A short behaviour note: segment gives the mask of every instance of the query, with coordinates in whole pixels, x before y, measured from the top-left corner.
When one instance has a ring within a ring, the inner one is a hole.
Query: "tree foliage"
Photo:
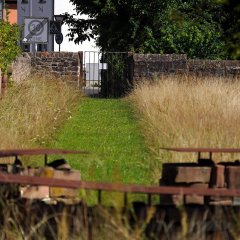
[[[228,52],[230,57],[234,59],[240,59],[240,4],[239,0],[223,0],[223,3],[226,15],[226,20],[223,25],[224,32],[226,41],[228,46]]]
[[[17,43],[19,41],[20,37],[20,30],[17,24],[15,24],[11,25],[8,21],[8,17],[7,16],[7,20],[0,20],[0,68],[2,69],[3,73],[7,68],[21,51],[20,48]]]
[[[215,0],[153,0],[149,1],[141,0],[70,0],[76,7],[77,13],[79,16],[83,14],[88,15],[90,19],[78,19],[74,16],[69,15],[66,21],[69,25],[71,30],[69,34],[70,38],[76,42],[81,42],[87,39],[95,38],[97,44],[102,50],[111,51],[131,51],[143,53],[187,53],[190,58],[201,58],[218,59],[231,57],[231,50],[229,46],[234,43],[233,38],[229,38],[238,28],[236,24],[238,17],[236,13],[233,21],[230,16],[234,8],[232,4],[228,4],[226,9],[225,3]]]

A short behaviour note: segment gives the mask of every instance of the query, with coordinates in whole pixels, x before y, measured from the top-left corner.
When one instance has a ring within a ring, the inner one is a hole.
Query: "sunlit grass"
[[[145,137],[149,147],[154,154],[157,160],[152,163],[155,178],[160,175],[162,162],[167,162],[192,161],[197,159],[193,154],[165,154],[167,153],[159,148],[164,147],[223,147],[236,148],[240,147],[240,130],[239,126],[240,114],[240,82],[232,79],[187,77],[164,77],[153,82],[146,82],[138,85],[130,96],[130,100],[133,104],[138,114]],[[221,161],[224,156],[217,156]]]
[[[80,170],[83,180],[87,181],[91,181],[115,183],[127,183],[150,184],[149,159],[149,152],[146,146],[138,124],[134,114],[128,102],[121,99],[96,99],[86,98],[79,106],[78,110],[60,131],[56,136],[56,140],[52,147],[71,149],[81,149],[89,151],[90,155],[67,156],[69,162],[73,168]],[[103,202],[110,204],[123,206],[123,202],[124,198],[122,193],[103,193]],[[85,196],[89,203],[96,203],[96,196],[94,192],[87,192]],[[129,200],[132,198],[129,194]]]
[[[56,129],[67,119],[71,117],[72,111],[79,102],[79,94],[74,89],[64,82],[51,76],[44,77],[38,76],[32,76],[26,80],[9,88],[7,92],[0,101],[0,149],[10,149],[23,148],[37,146],[37,147],[44,146],[51,138]]]
[[[67,123],[64,128],[60,130],[56,137],[55,147],[63,147],[69,149],[83,149],[91,152],[89,156],[78,156],[72,157],[71,165],[81,170],[82,175],[84,180],[93,180],[109,182],[142,183],[149,183],[149,176],[148,151],[132,110],[128,103],[120,99],[93,99],[87,98],[79,105],[79,109]]]

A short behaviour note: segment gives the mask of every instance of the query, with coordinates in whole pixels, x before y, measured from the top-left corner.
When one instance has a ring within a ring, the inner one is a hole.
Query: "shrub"
[[[1,68],[4,73],[7,68],[21,51],[19,45],[18,47],[18,42],[20,39],[20,30],[18,25],[16,24],[11,25],[8,21],[8,13],[7,15],[7,19],[5,20],[0,20],[0,70]]]

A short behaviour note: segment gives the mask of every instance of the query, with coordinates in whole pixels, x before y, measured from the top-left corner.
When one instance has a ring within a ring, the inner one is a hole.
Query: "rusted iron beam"
[[[183,152],[187,152],[191,153],[189,152],[202,153],[204,152],[209,153],[240,153],[240,148],[179,148],[175,147],[177,148],[159,148],[161,149],[170,151]]]
[[[28,155],[44,155],[65,154],[89,154],[89,152],[85,151],[77,150],[73,150],[55,149],[14,149],[16,150],[13,149],[9,150],[0,150],[0,158],[5,157],[10,157]]]
[[[211,189],[191,187],[192,188],[186,187],[158,186],[150,186],[127,184],[121,184],[113,183],[115,184],[105,183],[90,182],[82,181],[77,181],[61,179],[46,178],[40,177],[25,176],[14,174],[10,174],[0,173],[0,183],[11,183],[27,185],[40,186],[58,187],[69,188],[76,188],[88,190],[103,191],[119,192],[128,193],[151,194],[176,195],[189,195],[210,196],[228,197],[226,196],[234,197],[240,197],[240,189]]]

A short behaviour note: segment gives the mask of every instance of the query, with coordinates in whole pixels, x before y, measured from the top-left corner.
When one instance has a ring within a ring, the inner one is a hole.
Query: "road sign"
[[[26,17],[24,20],[24,35],[23,42],[32,43],[47,43],[48,41],[48,18],[30,18]]]
[[[55,37],[55,39],[56,43],[60,45],[63,41],[63,35],[61,32],[60,34],[56,34]]]
[[[50,34],[60,34],[61,32],[61,22],[59,21],[50,21]]]
[[[61,24],[62,25],[63,25],[63,21],[66,19],[66,15],[64,14],[65,15],[60,14],[62,15],[54,15],[54,18],[55,20],[60,22]]]

